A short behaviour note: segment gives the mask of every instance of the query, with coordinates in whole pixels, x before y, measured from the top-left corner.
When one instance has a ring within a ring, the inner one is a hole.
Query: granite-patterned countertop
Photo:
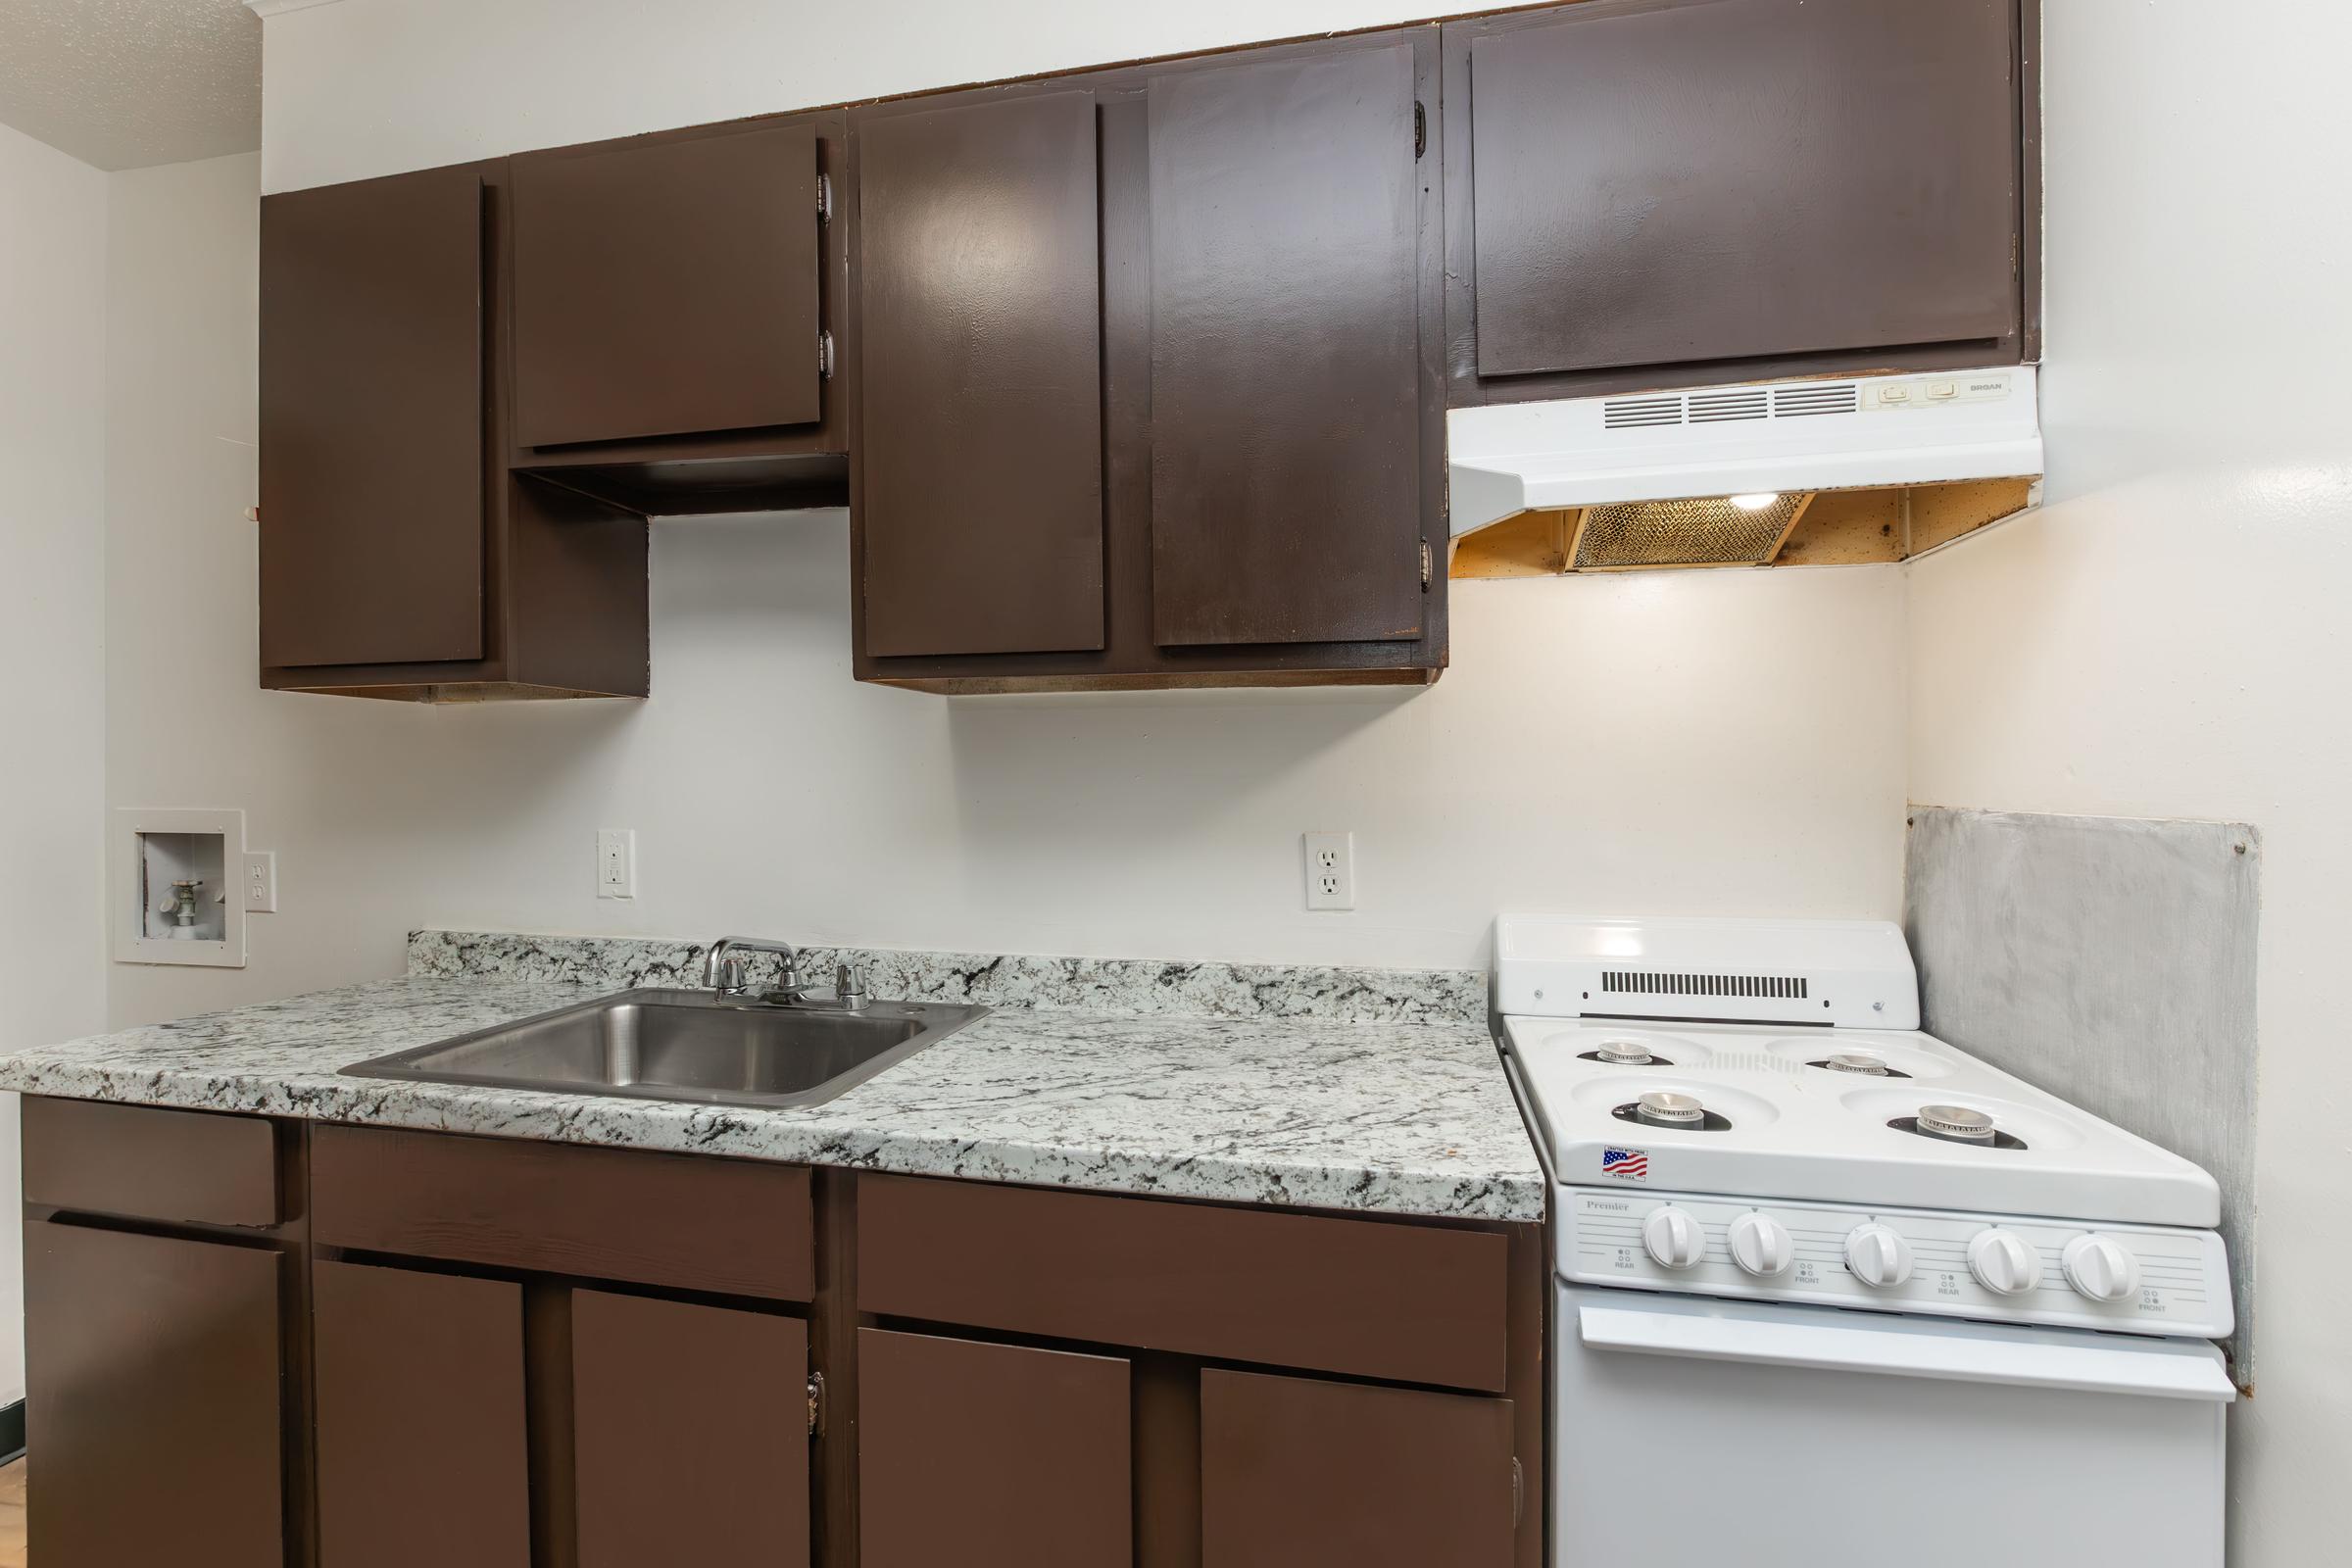
[[[1454,1017],[1459,998],[1419,1008],[1426,1022],[1347,1022],[1368,995],[1394,1012],[1395,987],[1364,986],[1365,971],[1287,971],[1270,1007],[1243,1016],[1012,1006],[988,993],[1010,973],[1082,960],[971,960],[968,956],[891,956],[876,964],[876,994],[995,1003],[997,1010],[822,1105],[770,1109],[348,1077],[344,1065],[530,1016],[675,971],[669,964],[595,967],[596,984],[512,977],[535,966],[476,955],[452,975],[443,932],[414,937],[410,976],[0,1055],[0,1088],[49,1095],[555,1141],[678,1151],[1098,1190],[1404,1214],[1530,1221],[1544,1217],[1545,1184],[1485,1023]],[[1203,965],[1157,966],[1217,994],[1245,994]],[[1300,986],[1350,1004],[1299,1004]],[[1093,995],[1114,1001],[1121,993],[1096,979]],[[527,939],[543,958],[551,940]]]

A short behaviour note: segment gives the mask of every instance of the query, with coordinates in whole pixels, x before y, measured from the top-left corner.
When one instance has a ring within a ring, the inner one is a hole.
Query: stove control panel
[[[1757,1203],[1708,1197],[1559,1188],[1559,1272],[1581,1283],[2138,1333],[2219,1338],[2233,1327],[2227,1264],[2221,1238],[2209,1231],[2123,1226],[2094,1229],[2038,1219],[1807,1203]]]

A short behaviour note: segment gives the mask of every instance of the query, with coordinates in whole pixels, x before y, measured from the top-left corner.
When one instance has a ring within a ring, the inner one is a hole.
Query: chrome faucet
[[[740,936],[725,936],[712,943],[706,953],[704,984],[725,997],[744,997],[754,993],[742,958],[736,955],[748,952],[765,953],[781,956],[784,965],[781,986],[763,994],[763,1000],[799,1001],[808,992],[799,979],[797,951],[789,944]]]

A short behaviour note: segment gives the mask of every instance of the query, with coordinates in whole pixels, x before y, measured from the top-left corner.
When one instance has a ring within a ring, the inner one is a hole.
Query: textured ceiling
[[[260,145],[262,24],[241,0],[0,0],[0,122],[102,170],[114,171],[254,150]]]

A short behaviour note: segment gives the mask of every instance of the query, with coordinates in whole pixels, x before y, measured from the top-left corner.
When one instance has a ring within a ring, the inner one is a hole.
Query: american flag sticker
[[[1646,1151],[1612,1148],[1604,1148],[1600,1155],[1600,1173],[1605,1176],[1645,1182],[1648,1171]]]

